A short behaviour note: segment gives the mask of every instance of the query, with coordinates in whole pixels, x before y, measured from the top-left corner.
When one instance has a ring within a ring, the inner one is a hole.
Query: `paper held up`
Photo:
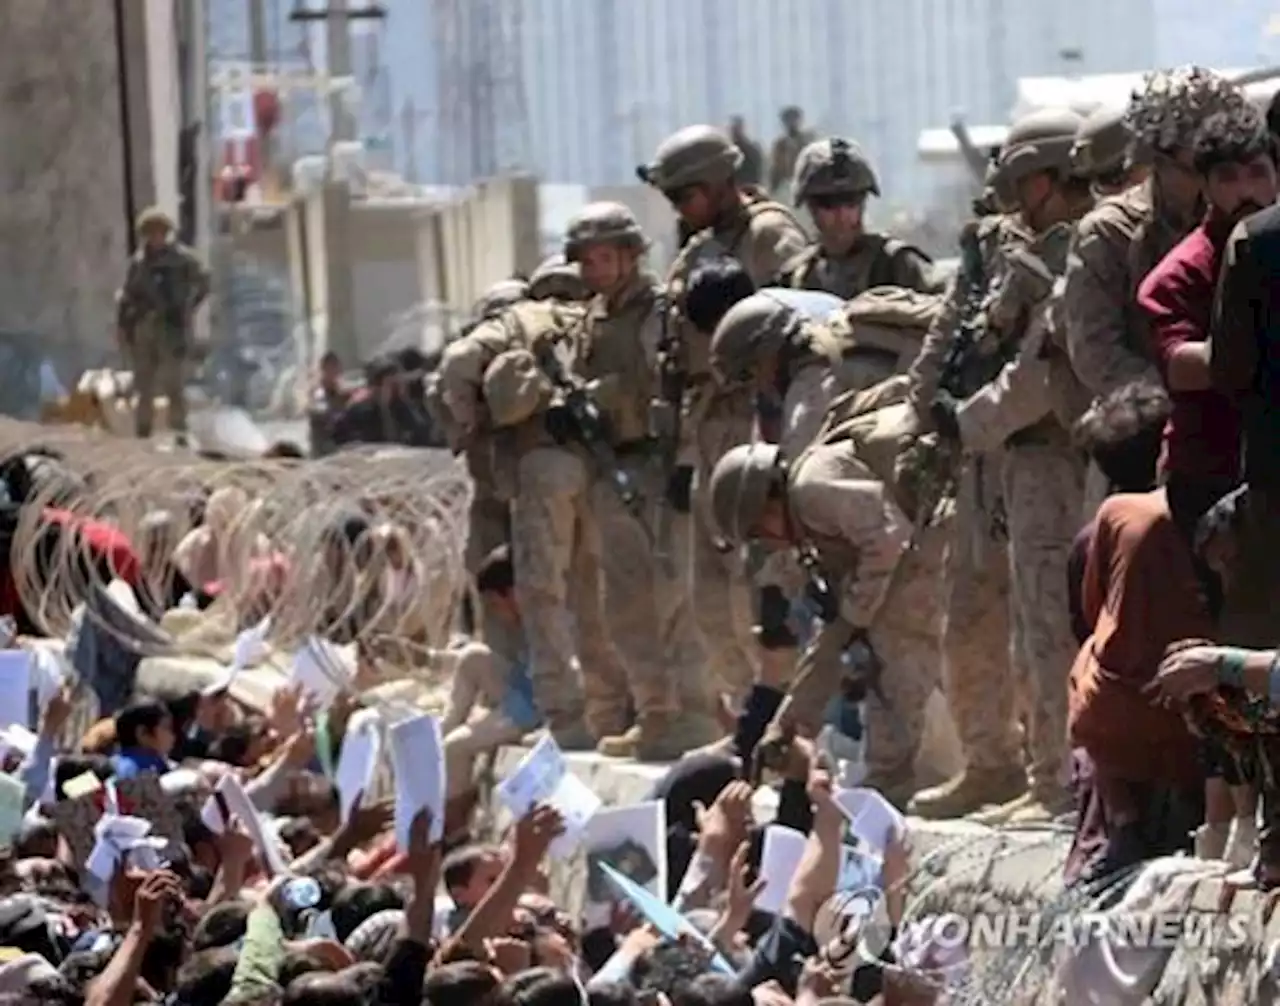
[[[268,828],[244,788],[235,776],[228,774],[223,777],[216,791],[206,802],[201,811],[201,821],[216,834],[222,834],[228,826],[230,817],[237,818],[253,840],[269,875],[278,876],[288,871],[288,864],[278,838],[273,829]]]
[[[545,733],[507,779],[497,786],[497,794],[500,801],[517,820],[522,819],[538,804],[547,804],[561,813],[564,825],[564,832],[552,842],[549,851],[554,858],[561,859],[571,854],[581,842],[588,824],[603,804],[600,798],[577,777],[570,772],[563,754],[551,736]]]
[[[755,906],[758,910],[780,914],[784,911],[790,886],[803,858],[809,838],[801,832],[781,825],[770,825],[765,832],[759,875],[765,878],[765,885],[755,901]],[[881,883],[882,860],[873,853],[846,845],[841,848],[840,870],[836,889],[842,892],[878,888]]]
[[[300,685],[305,692],[316,700],[320,709],[328,708],[350,681],[351,675],[346,656],[340,647],[314,636],[307,639],[294,655],[290,675],[291,683]]]
[[[893,842],[902,840],[906,830],[906,819],[876,790],[864,788],[840,789],[836,795],[836,802],[848,821],[851,834],[878,857],[883,858]]]
[[[142,818],[105,814],[94,827],[95,844],[85,865],[89,873],[102,883],[109,883],[119,868],[126,863],[131,863],[139,869],[148,870],[157,869],[161,864],[160,854],[170,844],[166,838],[150,835],[152,823]]]
[[[33,656],[30,651],[18,649],[0,650],[0,727],[16,725],[26,728],[31,726],[31,703]]]
[[[394,817],[398,848],[403,852],[409,849],[412,822],[423,809],[428,810],[431,816],[430,837],[434,843],[443,837],[446,783],[442,734],[439,721],[431,715],[421,715],[394,724],[387,733],[395,784],[395,808]]]
[[[334,781],[339,791],[342,820],[346,822],[353,812],[357,798],[367,791],[373,779],[381,749],[381,720],[376,710],[364,709],[354,714],[349,722],[343,739]]]

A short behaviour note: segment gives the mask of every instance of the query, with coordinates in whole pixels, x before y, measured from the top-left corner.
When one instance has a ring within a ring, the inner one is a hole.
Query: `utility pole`
[[[271,71],[267,50],[267,33],[265,4],[259,0],[246,0],[248,15],[250,42],[250,80],[259,75],[268,75]],[[266,189],[265,180],[272,175],[274,167],[274,130],[266,130],[256,129],[260,163],[260,172],[259,185]]]
[[[351,45],[348,4],[346,0],[330,0],[326,20],[327,68],[331,83],[330,98],[331,131],[330,143],[349,142],[357,139],[355,116],[351,112],[350,90],[352,74]],[[332,82],[337,79],[348,81],[344,87],[334,87]]]

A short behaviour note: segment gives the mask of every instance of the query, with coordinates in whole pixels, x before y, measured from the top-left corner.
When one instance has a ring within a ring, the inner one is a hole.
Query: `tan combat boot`
[[[597,749],[600,753],[612,757],[633,758],[647,762],[665,762],[677,760],[692,747],[679,730],[679,718],[672,718],[665,715],[641,714],[639,722],[624,734],[618,736],[602,738]]]
[[[579,722],[550,726],[548,730],[559,748],[566,752],[578,752],[591,751],[595,749],[595,740],[584,723]]]
[[[1027,783],[1025,773],[1021,768],[1008,766],[1001,768],[967,768],[958,775],[940,785],[920,791],[908,803],[908,812],[926,819],[953,819],[963,817],[988,807],[1005,805],[1026,791]]]
[[[1018,812],[1033,802],[1032,795],[1029,791],[1002,805],[990,808],[968,815],[967,819],[974,822],[990,826],[999,826],[1007,823],[1010,816]]]

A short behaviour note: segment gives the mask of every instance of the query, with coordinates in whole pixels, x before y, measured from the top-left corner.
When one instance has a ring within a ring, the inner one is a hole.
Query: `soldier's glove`
[[[553,405],[546,410],[544,421],[545,427],[550,436],[559,444],[566,444],[573,440],[576,428],[572,413],[566,405]]]
[[[765,650],[771,651],[794,649],[800,644],[798,638],[789,625],[790,603],[780,587],[772,585],[763,587],[760,593],[759,623],[753,628],[757,642]]]
[[[810,575],[805,587],[805,598],[815,615],[823,622],[829,624],[839,619],[839,600],[835,592],[822,576]]]
[[[940,390],[936,394],[935,399],[930,408],[930,416],[937,431],[941,437],[949,441],[957,443],[962,439],[957,416],[958,403],[955,398],[948,392]]]
[[[695,469],[691,466],[678,466],[669,475],[665,491],[665,496],[670,506],[678,513],[687,514],[692,511],[692,489]]]

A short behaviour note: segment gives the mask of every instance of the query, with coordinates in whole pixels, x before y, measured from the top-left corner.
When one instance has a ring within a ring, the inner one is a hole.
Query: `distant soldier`
[[[764,155],[761,146],[747,134],[744,119],[740,116],[733,116],[730,121],[729,134],[734,144],[742,154],[742,161],[735,178],[741,186],[758,186],[763,183],[764,171]]]
[[[785,188],[792,179],[800,152],[815,139],[813,134],[803,128],[803,112],[799,107],[789,106],[779,114],[784,131],[774,142],[771,153],[768,182],[768,190],[776,198],[785,198]]]
[[[878,286],[897,286],[930,293],[934,288],[931,260],[923,251],[894,238],[865,230],[865,212],[868,195],[880,195],[877,177],[860,146],[846,139],[838,137],[818,140],[805,147],[798,156],[792,193],[796,204],[808,208],[820,235],[818,241],[784,265],[782,286],[826,291],[846,300]]]
[[[192,350],[190,326],[193,312],[209,293],[209,273],[195,251],[173,240],[174,224],[170,216],[153,206],[139,216],[136,229],[143,243],[130,262],[126,277],[118,298],[117,323],[120,345],[132,369],[138,400],[135,417],[136,435],[145,439],[151,436],[156,392],[162,392],[168,399],[170,426],[184,442],[187,424],[185,386],[188,356]]]

